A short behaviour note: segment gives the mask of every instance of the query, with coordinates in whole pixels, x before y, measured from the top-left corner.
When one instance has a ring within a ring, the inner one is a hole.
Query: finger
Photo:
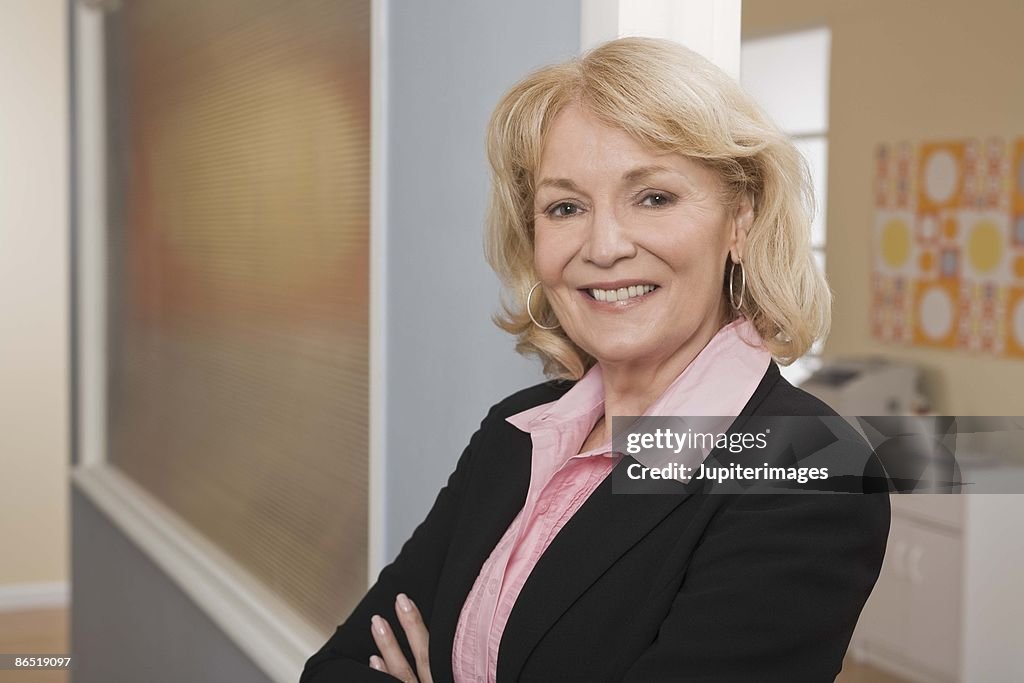
[[[378,615],[374,615],[371,619],[371,632],[383,659],[388,672],[405,683],[418,683],[416,676],[405,657],[390,626],[387,621]]]
[[[386,666],[384,662],[380,657],[376,655],[372,655],[369,659],[369,666],[374,669],[385,673],[389,673]]]
[[[429,632],[424,623],[420,612],[414,602],[404,594],[399,593],[396,600],[396,612],[410,645],[415,661],[419,677],[421,683],[431,683],[429,660]]]

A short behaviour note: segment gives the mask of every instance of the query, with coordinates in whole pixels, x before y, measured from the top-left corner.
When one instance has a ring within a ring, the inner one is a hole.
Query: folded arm
[[[468,476],[473,464],[472,455],[486,424],[496,412],[498,405],[492,408],[462,454],[445,487],[441,489],[428,515],[402,547],[396,559],[382,570],[373,586],[325,644],[306,663],[299,683],[320,683],[394,681],[392,676],[369,667],[369,656],[379,653],[371,632],[371,617],[377,613],[393,626],[400,624],[394,606],[398,593],[404,593],[414,600],[424,620],[428,621],[433,610],[435,593]],[[408,660],[413,662],[414,656],[402,629],[395,628],[394,632]]]

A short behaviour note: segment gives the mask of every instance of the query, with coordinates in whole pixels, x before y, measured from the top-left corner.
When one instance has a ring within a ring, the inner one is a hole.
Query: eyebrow
[[[647,178],[658,173],[668,172],[678,174],[678,171],[669,167],[661,165],[648,165],[632,169],[623,174],[622,179],[627,182],[636,182]],[[564,178],[544,178],[538,182],[537,187],[538,190],[544,187],[553,187],[575,192],[581,191],[578,187],[572,180]]]
[[[579,189],[573,181],[565,178],[544,178],[538,182],[537,187],[538,190],[545,187],[553,187],[578,193]]]
[[[623,179],[627,181],[633,182],[645,179],[655,174],[664,172],[678,174],[679,172],[669,167],[661,165],[649,165],[636,168],[629,171],[623,175]]]

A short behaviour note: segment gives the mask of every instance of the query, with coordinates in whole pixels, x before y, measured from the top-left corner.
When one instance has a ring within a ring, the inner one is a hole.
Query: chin
[[[607,364],[638,362],[656,355],[657,345],[651,343],[647,344],[640,342],[634,337],[623,335],[621,339],[602,339],[600,343],[593,345],[586,351],[600,363]]]

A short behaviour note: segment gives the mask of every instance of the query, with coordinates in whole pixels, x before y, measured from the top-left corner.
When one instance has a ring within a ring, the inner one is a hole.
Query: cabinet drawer
[[[906,563],[907,578],[909,582],[910,608],[909,657],[942,677],[954,680],[958,678],[961,657],[962,543],[959,537],[915,525],[910,529]]]
[[[913,517],[894,516],[885,558],[879,579],[866,605],[855,636],[856,644],[877,666],[915,681],[959,681],[961,657],[962,561],[963,546],[959,532],[916,521]]]
[[[921,520],[958,530],[962,529],[963,523],[964,496],[947,494],[899,494],[891,496],[893,514],[908,516]]]

